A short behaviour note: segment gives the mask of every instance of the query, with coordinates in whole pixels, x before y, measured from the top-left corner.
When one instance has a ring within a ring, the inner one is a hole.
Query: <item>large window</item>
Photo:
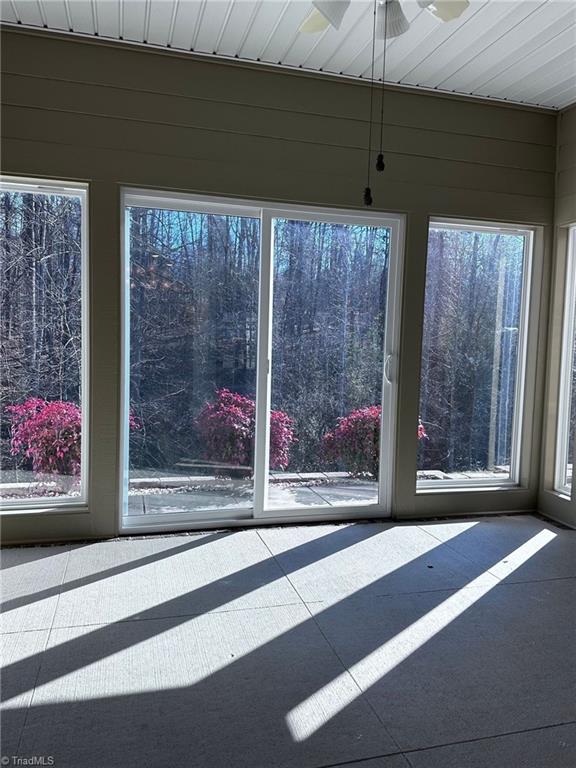
[[[457,224],[433,220],[429,232],[420,392],[420,413],[422,437],[418,449],[418,484],[421,489],[455,486],[488,486],[519,483],[520,420],[522,416],[527,300],[532,236],[530,232],[505,227]]]
[[[563,331],[562,360],[558,417],[558,438],[556,454],[555,487],[559,492],[570,495],[572,486],[573,470],[576,430],[576,227],[572,227],[569,232]]]
[[[400,221],[366,215],[274,209],[216,201],[153,196],[135,191],[125,195],[126,329],[124,525],[155,524],[168,514],[175,522],[197,519],[295,514],[319,508],[389,509],[395,386],[391,381],[390,356],[397,352]]]
[[[53,183],[31,183],[3,180],[0,184],[0,273],[1,277],[0,362],[1,391],[0,414],[0,495],[4,506],[40,503],[76,502],[84,500],[86,441],[86,411],[83,383],[85,354],[83,312],[83,296],[85,232],[85,190]]]

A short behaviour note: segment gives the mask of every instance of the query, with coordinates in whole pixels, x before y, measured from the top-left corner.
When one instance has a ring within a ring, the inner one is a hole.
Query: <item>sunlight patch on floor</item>
[[[291,710],[286,717],[287,724],[294,739],[299,742],[306,740],[322,727],[327,721],[337,715],[365,691],[398,666],[493,589],[496,584],[487,584],[485,580],[486,571],[432,610],[358,662]],[[549,530],[544,530],[505,557],[510,573],[519,568],[555,538],[556,534]],[[343,678],[347,678],[351,674],[360,687],[350,693],[346,699],[341,696]],[[333,695],[338,688],[339,696]]]

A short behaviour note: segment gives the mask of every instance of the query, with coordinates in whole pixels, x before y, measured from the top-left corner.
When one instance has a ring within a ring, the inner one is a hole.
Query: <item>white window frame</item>
[[[4,516],[15,514],[21,515],[27,512],[31,514],[50,513],[88,512],[88,505],[90,437],[89,432],[90,418],[89,407],[90,397],[89,382],[90,336],[88,239],[89,235],[88,214],[88,185],[66,181],[8,176],[0,176],[0,191],[43,194],[79,198],[81,209],[81,297],[81,362],[80,369],[81,448],[80,496],[57,498],[28,498],[5,500],[0,500],[0,513]]]
[[[566,263],[566,276],[564,292],[561,359],[558,410],[556,428],[556,440],[554,482],[554,490],[562,495],[570,497],[572,493],[574,470],[570,479],[567,473],[569,436],[569,424],[571,413],[574,338],[576,331],[576,224],[568,228]]]
[[[429,230],[435,227],[460,231],[481,232],[492,234],[518,235],[524,237],[524,255],[520,307],[520,322],[518,336],[518,361],[516,373],[514,411],[512,429],[510,475],[500,480],[496,477],[472,479],[430,480],[419,480],[416,474],[416,493],[420,495],[462,491],[498,491],[522,487],[522,470],[531,446],[521,438],[524,432],[527,397],[528,356],[530,329],[534,326],[533,311],[538,303],[533,295],[533,287],[540,284],[541,265],[537,264],[534,256],[536,229],[532,227],[522,227],[512,224],[487,222],[439,217],[431,217],[429,221]]]
[[[292,521],[310,519],[345,519],[391,516],[395,452],[389,448],[396,445],[396,424],[398,404],[397,377],[400,336],[405,220],[402,214],[384,214],[271,203],[124,188],[121,195],[122,251],[124,282],[123,298],[122,367],[121,491],[118,526],[121,532],[147,532],[157,530],[173,530],[241,520]],[[128,488],[129,319],[129,233],[126,224],[126,209],[132,206],[260,218],[260,260],[256,400],[257,404],[254,461],[254,494],[252,507],[210,511],[201,510],[184,514],[156,514],[133,516],[123,515]],[[273,244],[273,219],[283,219],[389,228],[390,232],[390,255],[388,278],[387,320],[382,377],[382,410],[378,504],[330,507],[267,508],[269,449],[269,422],[271,383]]]

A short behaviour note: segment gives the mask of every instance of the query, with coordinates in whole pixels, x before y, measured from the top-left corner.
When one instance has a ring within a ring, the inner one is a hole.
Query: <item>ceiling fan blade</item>
[[[313,0],[313,4],[314,8],[300,27],[300,31],[305,32],[317,32],[327,28],[330,25],[336,29],[340,28],[344,16],[350,4],[351,0]],[[322,21],[318,18],[321,17]]]
[[[313,4],[320,13],[327,18],[329,22],[335,29],[339,29],[345,14],[350,4],[351,0],[313,0]]]

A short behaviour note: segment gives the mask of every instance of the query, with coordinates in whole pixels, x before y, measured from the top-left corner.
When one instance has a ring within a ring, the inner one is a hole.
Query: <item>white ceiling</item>
[[[298,28],[313,6],[306,0],[1,0],[1,22],[114,39],[201,53],[369,79],[371,74],[372,1],[352,0],[341,27],[314,34],[299,33]],[[416,0],[400,0],[411,27],[406,34],[388,41],[386,82],[506,100],[560,109],[576,101],[576,0],[474,0],[459,19],[444,24],[418,5]],[[377,43],[376,78],[381,79],[381,40]]]

